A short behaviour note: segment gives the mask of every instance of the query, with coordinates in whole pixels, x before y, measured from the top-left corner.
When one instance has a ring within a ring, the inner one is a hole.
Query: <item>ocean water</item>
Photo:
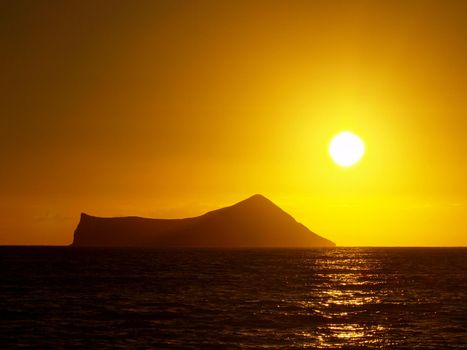
[[[296,348],[329,349],[454,349],[467,348],[467,248],[342,248],[295,250],[266,249],[258,250],[170,250],[49,247],[0,247],[0,348],[79,349],[226,349],[291,349]]]

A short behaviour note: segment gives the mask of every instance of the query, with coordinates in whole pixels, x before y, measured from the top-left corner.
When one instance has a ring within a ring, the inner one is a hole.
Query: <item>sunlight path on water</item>
[[[362,256],[362,252],[356,250],[351,253],[347,252],[343,254],[335,250],[328,250],[312,264],[319,267],[319,277],[323,279],[320,287],[312,292],[315,302],[301,303],[313,309],[313,312],[320,315],[329,322],[320,325],[309,332],[299,333],[305,338],[304,347],[337,348],[351,345],[360,346],[382,347],[395,344],[384,340],[383,334],[386,328],[380,324],[368,324],[368,322],[355,322],[366,314],[372,314],[366,306],[372,306],[381,303],[377,286],[383,282],[371,277],[380,269],[379,261],[366,259]]]

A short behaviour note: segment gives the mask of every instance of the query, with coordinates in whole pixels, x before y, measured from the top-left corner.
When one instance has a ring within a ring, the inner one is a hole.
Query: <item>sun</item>
[[[329,153],[334,162],[339,165],[343,167],[349,167],[355,164],[361,159],[365,152],[365,147],[364,143],[360,137],[353,133],[348,131],[343,131],[334,136],[330,143],[329,149]]]

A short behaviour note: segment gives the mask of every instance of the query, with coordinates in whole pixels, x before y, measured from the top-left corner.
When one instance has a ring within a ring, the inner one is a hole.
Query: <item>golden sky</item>
[[[102,216],[133,215],[170,218],[192,216],[242,200],[256,192],[265,195],[311,229],[340,245],[433,246],[467,245],[467,1],[166,1],[1,1],[0,6],[0,154],[0,244],[69,244],[81,211]],[[345,169],[334,164],[327,153],[330,139],[341,130],[351,130],[365,140],[366,154],[357,165]]]

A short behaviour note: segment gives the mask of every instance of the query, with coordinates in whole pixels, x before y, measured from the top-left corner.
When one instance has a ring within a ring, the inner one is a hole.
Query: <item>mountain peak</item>
[[[257,199],[265,200],[269,200],[266,197],[261,194],[255,194],[246,199],[247,200],[259,200]]]
[[[273,213],[279,213],[284,214],[288,216],[280,207],[264,196],[260,194],[255,194],[237,203],[227,207],[215,210],[206,214],[217,213],[225,211],[225,210],[238,213],[243,213],[247,212],[251,214],[266,213],[272,214]]]
[[[275,204],[270,200],[264,196],[260,194],[255,194],[237,203],[238,204],[257,203],[271,204],[275,206]]]

